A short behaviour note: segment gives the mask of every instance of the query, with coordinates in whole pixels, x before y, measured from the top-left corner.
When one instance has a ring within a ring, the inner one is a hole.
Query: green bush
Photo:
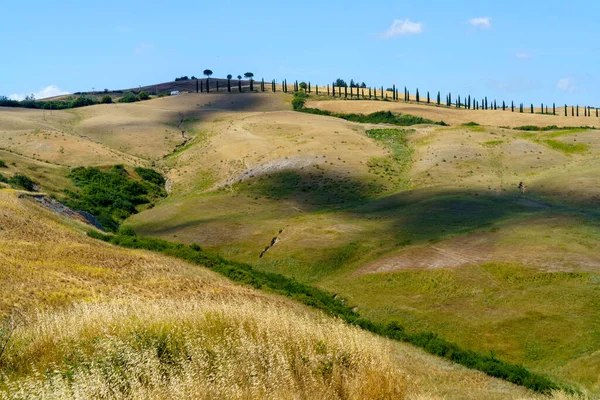
[[[150,95],[147,92],[143,91],[137,95],[137,96],[140,101],[146,100],[150,99]]]
[[[17,174],[10,178],[8,182],[15,186],[22,188],[28,191],[34,191],[35,189],[35,183],[33,180],[26,176],[21,174]]]
[[[103,104],[111,104],[113,101],[111,96],[109,95],[105,95],[101,98],[100,103]]]
[[[0,182],[3,183],[9,183],[9,179],[4,176],[5,175],[0,174]]]
[[[137,207],[144,204],[151,204],[154,199],[165,196],[164,188],[156,184],[148,181],[139,182],[133,179],[122,166],[115,166],[106,172],[93,168],[87,168],[81,167],[73,169],[69,176],[79,190],[75,192],[69,190],[65,191],[67,195],[66,205],[74,209],[85,211],[95,215],[103,226],[108,230],[113,232],[117,230],[121,221],[133,214],[137,213]]]
[[[8,166],[6,165],[5,161],[1,160],[0,161],[0,168],[8,168]]]
[[[132,227],[127,225],[124,225],[120,227],[118,231],[119,235],[131,237],[133,237],[137,236],[136,232],[135,231]]]
[[[139,101],[138,97],[133,93],[131,92],[126,92],[123,97],[118,100],[119,103],[130,103]]]
[[[96,104],[96,100],[94,98],[86,96],[81,96],[71,101],[71,108],[74,108],[87,106]]]
[[[493,354],[485,355],[469,350],[465,350],[431,332],[407,333],[398,322],[376,323],[362,317],[340,298],[324,291],[276,273],[258,271],[248,264],[227,260],[217,255],[208,253],[196,244],[190,245],[169,242],[161,239],[122,235],[105,235],[96,231],[89,231],[88,236],[127,248],[143,249],[158,252],[206,267],[225,276],[235,282],[244,284],[273,293],[286,296],[364,329],[391,339],[407,342],[422,348],[428,352],[465,366],[528,388],[541,393],[548,393],[560,389],[573,390],[563,385],[559,385],[543,375],[533,373],[522,366],[508,363],[498,359]]]
[[[473,122],[470,122],[462,124],[462,126],[472,127],[473,126],[480,126],[480,124]]]
[[[312,108],[303,108],[294,110],[306,113],[335,117],[358,123],[385,124],[389,124],[399,126],[409,126],[419,124],[437,124],[443,126],[448,126],[444,121],[435,122],[431,120],[407,114],[394,114],[389,111],[380,111],[366,115],[353,113],[349,114],[339,113],[334,113],[324,110]]]
[[[308,95],[302,92],[295,92],[292,101],[292,106],[294,110],[298,111],[303,109],[306,101],[308,97]]]
[[[161,187],[165,186],[165,179],[159,173],[152,169],[143,168],[138,166],[134,171],[144,180],[150,182]]]

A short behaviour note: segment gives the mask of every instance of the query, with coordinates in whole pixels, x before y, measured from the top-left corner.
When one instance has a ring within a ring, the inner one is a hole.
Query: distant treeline
[[[0,107],[26,108],[35,109],[58,110],[68,109],[100,104],[108,104],[113,103],[113,98],[109,95],[104,95],[99,99],[93,96],[85,95],[81,95],[78,97],[70,97],[64,100],[40,101],[29,96],[24,100],[14,100],[10,99],[5,96],[0,96]],[[130,103],[149,99],[150,95],[146,92],[143,91],[137,94],[130,92],[126,93],[117,101],[123,103]]]

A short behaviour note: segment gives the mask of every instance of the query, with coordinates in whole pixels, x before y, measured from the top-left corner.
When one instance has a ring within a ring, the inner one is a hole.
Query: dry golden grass
[[[470,122],[475,122],[481,125],[492,126],[504,126],[515,127],[527,125],[544,126],[591,126],[600,127],[600,120],[595,117],[584,117],[581,109],[579,117],[571,117],[569,108],[569,116],[565,117],[563,109],[557,108],[557,116],[551,115],[531,114],[527,108],[525,113],[519,113],[517,108],[513,114],[509,108],[505,111],[499,110],[470,110],[442,107],[431,105],[414,103],[361,100],[321,100],[317,99],[306,102],[306,106],[326,110],[333,112],[369,114],[378,111],[389,111],[414,115],[437,121],[442,120],[451,125],[459,125]]]
[[[425,354],[409,346],[381,339],[284,299],[236,286],[202,268],[150,253],[121,249],[92,240],[80,233],[80,223],[65,221],[12,191],[0,190],[0,274],[1,312],[5,315],[16,309],[23,310],[26,323],[19,328],[0,362],[2,373],[0,398],[32,398],[323,398],[500,399],[532,396],[526,390]]]

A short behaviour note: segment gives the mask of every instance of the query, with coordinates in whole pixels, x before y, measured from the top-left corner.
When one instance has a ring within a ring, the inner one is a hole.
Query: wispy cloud
[[[577,91],[576,83],[574,79],[572,78],[561,78],[557,83],[556,87],[560,90],[564,92],[571,93]]]
[[[490,29],[492,26],[490,17],[480,17],[476,18],[469,19],[469,23],[473,26],[477,28],[486,29]]]
[[[515,54],[515,57],[519,59],[527,59],[531,58],[531,53],[519,52]]]
[[[69,94],[69,92],[62,90],[55,85],[51,85],[44,88],[37,92],[24,94],[12,94],[8,97],[13,100],[18,100],[20,101],[25,99],[28,95],[33,95],[35,99],[42,99],[52,97]]]
[[[154,45],[149,43],[144,43],[142,42],[137,45],[135,49],[135,53],[139,55],[146,53],[150,51],[154,48]]]
[[[408,19],[401,20],[394,20],[394,21],[388,30],[379,35],[380,38],[385,39],[389,39],[397,37],[410,35],[414,35],[422,33],[424,28],[423,23],[419,22],[414,22]]]

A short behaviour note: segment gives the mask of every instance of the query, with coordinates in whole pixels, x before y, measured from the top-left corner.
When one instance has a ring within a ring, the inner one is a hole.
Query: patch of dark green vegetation
[[[208,268],[225,276],[233,281],[272,293],[286,296],[309,306],[323,311],[328,314],[342,319],[348,323],[374,333],[391,339],[409,343],[422,348],[430,353],[447,359],[467,367],[481,371],[491,376],[503,379],[541,393],[549,393],[554,390],[565,390],[573,392],[573,389],[557,383],[545,376],[531,372],[523,366],[509,363],[496,358],[493,354],[487,355],[463,349],[431,332],[423,332],[411,333],[406,331],[403,326],[394,321],[389,323],[376,323],[362,317],[341,299],[321,290],[279,274],[257,271],[247,264],[227,260],[219,256],[204,251],[200,246],[169,242],[161,239],[141,237],[129,235],[105,235],[96,231],[89,231],[88,236],[123,247],[148,250],[179,258]]]
[[[475,126],[479,126],[481,125],[475,122],[470,122],[462,124],[462,126],[472,127]]]
[[[136,167],[135,171],[143,180],[154,184],[160,187],[164,187],[165,183],[165,180],[163,176],[157,172],[155,170],[141,167]]]
[[[138,207],[142,205],[152,205],[156,199],[167,196],[164,187],[164,180],[159,180],[156,175],[145,169],[142,173],[146,178],[142,177],[141,182],[133,178],[123,166],[118,165],[105,172],[95,168],[87,168],[81,167],[73,169],[69,175],[78,191],[65,190],[67,197],[65,204],[71,208],[88,212],[95,215],[104,228],[112,232],[116,232],[121,221],[133,214],[138,212]]]
[[[20,174],[16,174],[8,180],[8,184],[9,183],[16,187],[24,189],[28,191],[34,191],[35,189],[36,183],[31,179],[25,175]]]
[[[593,130],[597,128],[589,126],[573,126],[559,127],[555,125],[540,127],[542,126],[526,125],[525,126],[521,126],[513,128],[514,130],[529,131],[538,131],[542,132],[544,131],[563,130],[582,129],[589,130]]]
[[[109,104],[113,102],[113,99],[108,94],[99,99],[95,96],[83,95],[76,97],[69,96],[66,100],[41,101],[37,100],[33,97],[28,96],[24,101],[12,100],[4,96],[0,96],[0,107],[26,108],[56,110],[68,109],[82,107],[98,104]],[[137,94],[132,92],[128,92],[118,101],[122,103],[127,103],[140,101],[150,99],[150,95],[146,92],[143,91]]]
[[[349,113],[335,113],[325,110],[313,108],[304,108],[308,95],[301,92],[296,92],[292,101],[292,106],[295,111],[311,114],[335,117],[343,119],[348,121],[360,123],[383,124],[387,124],[399,126],[410,126],[420,124],[435,124],[443,126],[449,126],[443,121],[435,122],[431,120],[407,114],[395,114],[389,111],[379,111],[367,115],[363,114]]]
[[[8,168],[7,164],[4,162],[6,161],[0,160],[0,168]]]

